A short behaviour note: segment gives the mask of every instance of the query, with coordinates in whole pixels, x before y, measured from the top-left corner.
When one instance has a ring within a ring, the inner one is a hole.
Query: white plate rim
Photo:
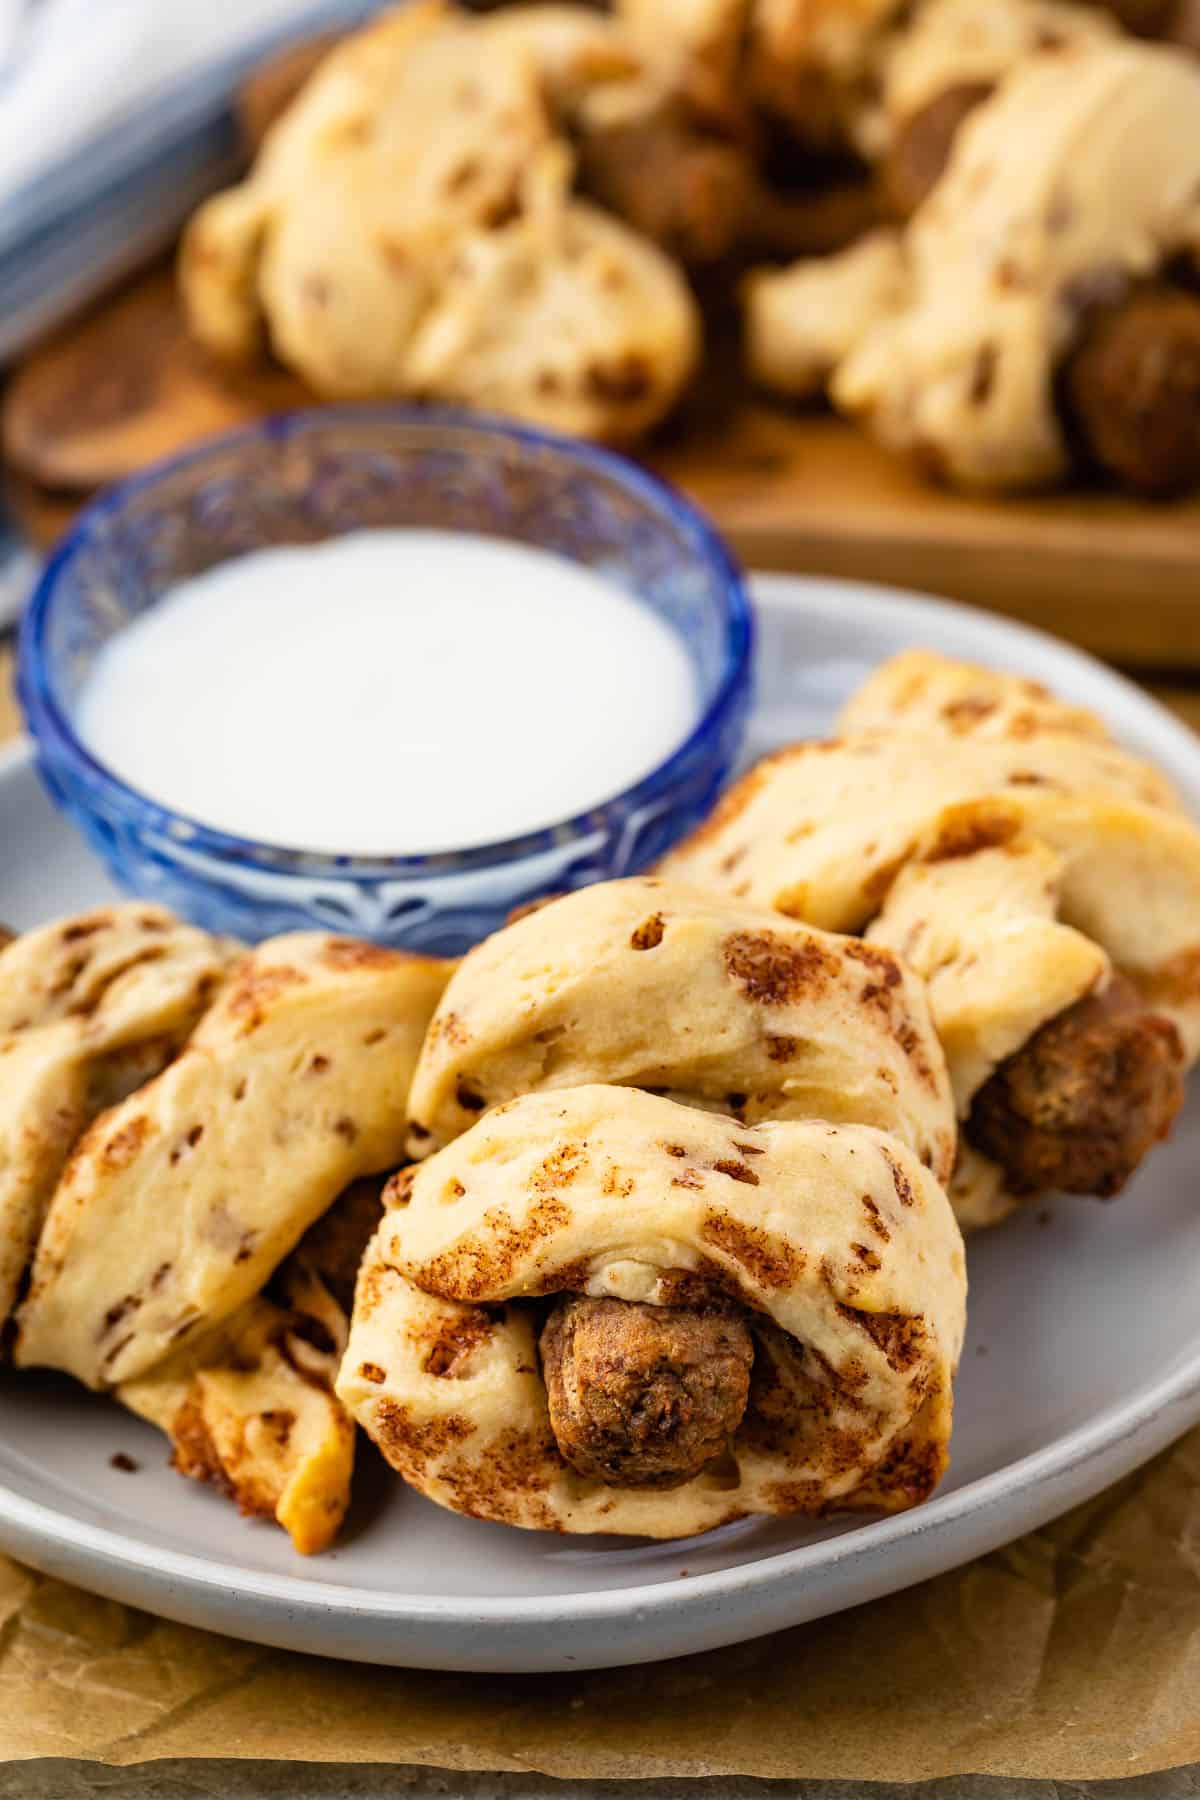
[[[417,1597],[326,1583],[316,1589],[302,1577],[253,1572],[232,1561],[220,1570],[209,1558],[147,1545],[118,1531],[76,1520],[0,1486],[0,1526],[13,1553],[49,1567],[67,1556],[70,1576],[78,1580],[83,1562],[95,1563],[96,1585],[113,1591],[116,1578],[130,1576],[167,1616],[195,1617],[185,1591],[229,1600],[231,1576],[241,1600],[265,1602],[272,1616],[243,1620],[243,1635],[281,1642],[280,1618],[331,1616],[389,1621],[409,1630],[427,1626],[443,1643],[446,1628],[499,1624],[569,1628],[575,1631],[635,1617],[642,1628],[669,1621],[674,1644],[695,1624],[700,1647],[746,1637],[830,1609],[804,1606],[801,1597],[810,1579],[856,1563],[874,1568],[862,1592],[837,1604],[894,1591],[922,1578],[904,1558],[895,1558],[896,1580],[879,1567],[898,1546],[937,1535],[959,1540],[953,1554],[932,1565],[940,1572],[1044,1523],[1083,1497],[1080,1475],[1098,1458],[1108,1459],[1102,1486],[1129,1472],[1200,1420],[1200,1323],[1190,1348],[1180,1352],[1176,1366],[1037,1450],[908,1512],[864,1523],[844,1535],[773,1553],[744,1564],[672,1580],[550,1596]],[[923,633],[967,637],[979,661],[1020,667],[1022,647],[1035,657],[1045,678],[1085,679],[1094,693],[1108,692],[1125,717],[1136,719],[1142,747],[1176,765],[1190,764],[1200,785],[1200,747],[1193,733],[1130,681],[1049,634],[951,602],[892,587],[820,577],[759,574],[751,584],[773,604],[831,618],[852,607],[865,622],[884,621],[920,642]],[[733,1621],[712,1631],[712,1611],[724,1601],[769,1593],[769,1622]],[[540,1662],[520,1661],[522,1667],[582,1666],[672,1654],[671,1650],[629,1646],[621,1657],[551,1652]],[[21,740],[0,753],[0,781],[28,765],[32,749]],[[471,1667],[470,1658],[447,1660],[440,1651],[423,1664],[420,1653],[402,1658],[418,1667]],[[380,1643],[372,1640],[360,1654],[379,1661]],[[314,1643],[324,1654],[352,1654]],[[1017,1514],[1007,1510],[1016,1496],[1022,1503]],[[493,1658],[473,1666],[501,1667]]]

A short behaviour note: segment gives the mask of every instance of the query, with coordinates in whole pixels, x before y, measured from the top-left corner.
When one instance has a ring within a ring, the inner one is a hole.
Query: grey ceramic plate
[[[971,1326],[958,1387],[952,1473],[934,1500],[913,1514],[876,1522],[746,1522],[677,1546],[549,1537],[452,1517],[404,1489],[365,1457],[349,1531],[335,1552],[302,1561],[276,1528],[239,1520],[224,1501],[167,1470],[162,1440],[106,1402],[50,1377],[0,1380],[0,1546],[53,1574],[174,1618],[246,1638],[354,1659],[439,1668],[512,1671],[629,1664],[709,1648],[826,1614],[922,1580],[1018,1535],[1118,1479],[1200,1418],[1200,1092],[1175,1134],[1116,1205],[1064,1201],[971,1243]],[[825,729],[841,699],[871,664],[904,645],[922,644],[1031,673],[1104,713],[1123,740],[1160,762],[1200,814],[1200,743],[1139,692],[1085,657],[1036,634],[968,610],[820,579],[762,578],[755,583],[763,631],[760,698],[751,750]],[[21,749],[0,760],[0,917],[19,927],[94,901],[107,892],[100,872],[43,798]],[[109,1465],[116,1450],[139,1462],[136,1474]]]

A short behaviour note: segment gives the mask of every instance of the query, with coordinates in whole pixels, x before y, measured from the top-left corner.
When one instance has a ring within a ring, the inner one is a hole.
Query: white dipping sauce
[[[175,811],[245,838],[321,851],[372,854],[429,852],[477,845],[547,826],[610,799],[652,771],[689,734],[700,710],[693,669],[673,630],[622,590],[555,554],[507,541],[433,530],[365,530],[318,545],[253,552],[185,582],[115,636],[98,656],[81,698],[78,732],[93,754],[130,785]]]

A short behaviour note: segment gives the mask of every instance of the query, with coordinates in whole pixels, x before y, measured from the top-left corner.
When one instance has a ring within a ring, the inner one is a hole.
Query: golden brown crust
[[[275,1502],[264,1486],[238,1476],[236,1457],[226,1466],[219,1453],[205,1417],[202,1402],[197,1394],[191,1392],[175,1417],[171,1427],[172,1452],[171,1463],[178,1473],[211,1486],[224,1497],[236,1505],[243,1516],[274,1518]]]

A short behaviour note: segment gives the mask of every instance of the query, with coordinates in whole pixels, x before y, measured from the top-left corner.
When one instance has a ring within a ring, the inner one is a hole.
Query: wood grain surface
[[[1015,616],[1127,664],[1200,667],[1200,498],[1158,506],[1097,491],[991,501],[934,489],[850,426],[827,414],[789,411],[750,393],[738,373],[735,344],[718,330],[709,365],[677,421],[643,452],[647,461],[706,507],[748,566],[814,572],[882,581],[964,599]],[[35,352],[15,374],[4,398],[3,449],[13,480],[12,505],[42,542],[54,534],[84,494],[208,433],[312,400],[294,378],[270,364],[236,372],[220,368],[188,339],[169,267],[143,276]]]

